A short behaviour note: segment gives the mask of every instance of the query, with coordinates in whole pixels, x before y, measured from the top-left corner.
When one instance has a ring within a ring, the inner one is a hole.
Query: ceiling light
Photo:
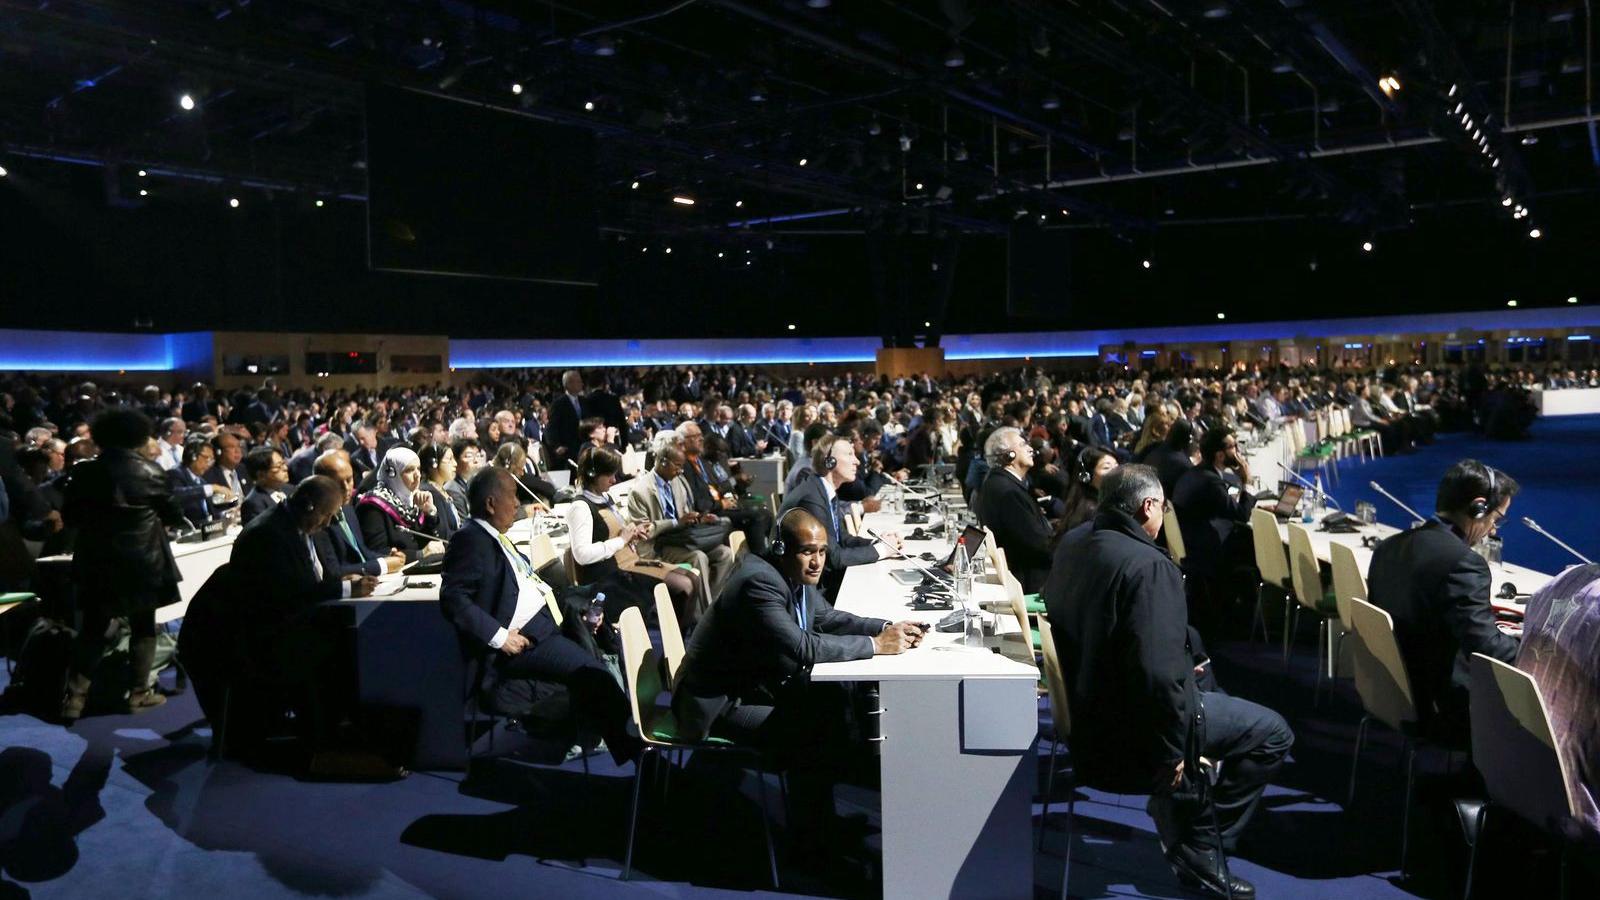
[[[1294,70],[1294,66],[1291,60],[1285,56],[1277,56],[1272,64],[1271,71],[1276,74],[1291,74]]]
[[[1510,207],[1513,202],[1510,197],[1506,197],[1502,199],[1501,204],[1504,207]]]
[[[1492,158],[1491,164],[1491,168],[1498,168],[1500,164],[1500,160],[1497,158]]]
[[[595,46],[594,55],[601,57],[611,57],[616,55],[616,46],[614,40],[607,36],[602,36],[598,40]]]
[[[798,161],[798,165],[802,167],[806,166],[808,162],[808,158],[802,156]]]
[[[519,83],[513,83],[510,88],[511,92],[515,95],[521,95],[523,92],[523,86]]]
[[[724,258],[725,254],[723,251],[718,251],[716,255],[718,259],[723,258]]]
[[[792,331],[796,330],[797,326],[796,324],[791,323],[787,325],[787,330]]]
[[[966,161],[968,158],[968,152],[963,142],[958,142],[955,146],[953,153],[953,158],[957,161]]]
[[[924,323],[924,327],[927,328],[931,327],[931,321],[925,321]]]
[[[750,88],[749,99],[752,102],[764,102],[767,98],[766,85],[762,82],[758,81]]]
[[[148,196],[148,190],[144,189],[140,189],[138,193],[142,197]]]
[[[806,4],[809,8],[816,9],[824,9],[831,6],[831,0],[807,0]]]
[[[1226,318],[1225,313],[1221,312],[1216,313],[1216,318],[1219,320],[1223,320]]]
[[[144,169],[139,169],[137,173],[139,177],[144,178],[142,177],[147,177],[147,171]]]
[[[228,202],[230,208],[238,208],[240,205],[240,199],[236,198],[230,198]]]
[[[914,189],[918,191],[922,191],[924,189],[924,185],[921,181],[914,184]]]
[[[737,200],[734,205],[737,208],[742,208],[743,204],[743,200]]]
[[[186,93],[180,96],[178,103],[181,109],[185,111],[191,111],[196,107],[196,102],[192,95]]]
[[[315,206],[318,208],[322,208],[325,204],[323,200],[317,199],[315,202]]]
[[[1208,19],[1219,19],[1229,17],[1231,10],[1227,3],[1217,2],[1208,4],[1203,12],[1203,16]]]
[[[1506,306],[1512,308],[1516,308],[1518,305],[1518,301],[1514,299],[1506,301]]]
[[[688,206],[692,206],[695,204],[695,200],[691,197],[683,195],[676,195],[672,198],[672,202],[679,205]]]
[[[0,177],[5,177],[9,174],[7,169],[0,165]]]
[[[630,188],[636,191],[640,186],[640,182],[636,180],[631,183]]]
[[[874,116],[869,123],[868,129],[869,135],[876,136],[881,134],[882,130],[881,124],[876,116]]]
[[[1070,216],[1070,211],[1066,208],[1062,208],[1060,211],[1062,216],[1066,217]]]
[[[592,100],[584,102],[584,110],[591,112],[595,110],[595,105]]]
[[[1570,296],[1572,297],[1568,297],[1566,302],[1569,304],[1574,304],[1578,303],[1578,297],[1574,296]]]
[[[959,45],[953,45],[946,53],[944,57],[944,66],[948,68],[958,68],[964,66],[965,62],[964,53]]]
[[[1370,241],[1364,241],[1361,246],[1362,251],[1371,253],[1374,248],[1374,244]]]
[[[1151,268],[1153,263],[1148,259],[1144,259],[1141,263],[1143,268],[1147,270]]]
[[[1533,239],[1540,239],[1542,236],[1542,230],[1536,227],[1529,230],[1529,237]]]
[[[1539,139],[1536,135],[1528,134],[1521,139],[1521,144],[1524,146],[1532,146],[1538,143]]]
[[[1060,108],[1060,98],[1053,92],[1045,95],[1041,102],[1042,109],[1053,110]]]
[[[1458,85],[1453,83],[1450,87],[1448,93],[1448,97],[1454,97],[1458,90]]]
[[[664,249],[664,253],[667,254],[671,254],[673,249],[669,246]]]

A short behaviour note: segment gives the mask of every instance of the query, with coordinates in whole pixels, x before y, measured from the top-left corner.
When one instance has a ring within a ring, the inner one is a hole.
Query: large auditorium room
[[[0,898],[877,898],[1351,900],[1600,897],[1600,563],[1600,128],[1588,0],[0,0]]]

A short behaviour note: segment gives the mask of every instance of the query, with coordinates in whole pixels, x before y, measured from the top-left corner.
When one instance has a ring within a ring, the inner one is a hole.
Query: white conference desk
[[[1549,389],[1533,389],[1534,401],[1541,414],[1547,416],[1558,416],[1600,413],[1600,388]]]
[[[1040,674],[1013,616],[985,614],[1001,634],[989,641],[1004,652],[963,646],[961,634],[932,632],[920,646],[903,654],[814,666],[812,680],[877,682],[879,686],[883,895],[889,898],[973,897],[1017,898],[1033,896],[1031,811],[1036,769],[1033,751],[1038,732],[1036,685]],[[935,623],[947,613],[910,609],[910,588],[892,579],[891,572],[911,566],[903,560],[885,560],[848,569],[835,607],[862,616]],[[905,530],[900,513],[867,515],[866,524],[877,532]],[[1005,599],[1002,586],[979,583],[974,586],[975,601],[989,603]],[[908,553],[948,553],[943,542],[907,542]]]

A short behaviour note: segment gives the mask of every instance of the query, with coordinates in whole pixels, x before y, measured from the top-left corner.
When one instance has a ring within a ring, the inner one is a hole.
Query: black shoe
[[[1215,849],[1198,850],[1181,844],[1168,853],[1168,861],[1178,879],[1184,886],[1208,896],[1236,900],[1255,900],[1255,888],[1251,883],[1228,873],[1222,864]]]

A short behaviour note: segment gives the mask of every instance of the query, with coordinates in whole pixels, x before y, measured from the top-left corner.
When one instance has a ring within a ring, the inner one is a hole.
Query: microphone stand
[[[1592,564],[1592,561],[1558,538],[1540,526],[1529,517],[1523,517],[1522,521],[1524,525],[1556,544],[1586,564]]]
[[[1293,469],[1285,465],[1281,461],[1276,463],[1282,470],[1303,486],[1311,490],[1313,494],[1320,497],[1324,505],[1332,505],[1336,511],[1343,512],[1342,507],[1324,490],[1320,488],[1314,483],[1306,479]]]
[[[1369,481],[1369,486],[1398,506],[1415,519],[1419,523],[1425,523],[1427,520],[1392,494],[1387,491],[1383,488],[1375,481]]]

